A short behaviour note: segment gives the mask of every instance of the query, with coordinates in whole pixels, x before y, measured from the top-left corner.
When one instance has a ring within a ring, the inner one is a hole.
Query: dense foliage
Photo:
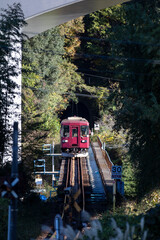
[[[26,155],[29,160],[31,158],[28,156],[34,152],[36,158],[36,148],[41,149],[43,143],[52,143],[53,139],[59,139],[60,123],[59,115],[66,109],[71,99],[75,100],[75,96],[74,92],[78,89],[80,92],[83,81],[76,71],[76,66],[64,57],[65,56],[64,41],[64,37],[60,35],[60,30],[57,26],[57,28],[49,30],[25,42],[23,48],[23,152],[25,157]]]
[[[159,184],[158,170],[159,166],[159,94],[159,83],[158,79],[159,69],[159,53],[158,49],[159,29],[159,14],[157,0],[153,3],[140,1],[123,5],[119,5],[93,13],[84,17],[84,26],[81,18],[61,26],[61,31],[65,36],[65,40],[60,36],[59,28],[47,32],[36,37],[25,43],[23,56],[24,62],[23,84],[24,122],[25,138],[33,142],[38,138],[44,142],[45,136],[56,134],[59,129],[59,125],[58,114],[67,108],[70,98],[68,94],[73,94],[81,80],[75,72],[75,66],[69,62],[73,61],[78,66],[78,70],[84,74],[85,81],[88,86],[83,86],[87,91],[96,92],[98,98],[96,106],[98,106],[100,114],[104,116],[111,114],[114,120],[114,127],[116,131],[122,130],[126,132],[127,139],[125,139],[129,147],[129,156],[123,156],[122,161],[125,169],[124,178],[126,181],[128,192],[132,195],[133,184],[138,187],[138,192],[142,194],[141,185],[143,184],[144,193]],[[133,183],[131,179],[135,179],[138,181]],[[114,131],[112,137],[116,138]],[[31,144],[28,144],[29,152]],[[35,130],[30,135],[31,130]]]
[[[127,140],[129,147],[130,163],[127,161],[130,165],[135,167],[135,172],[139,194],[143,194],[147,191],[159,185],[160,181],[158,171],[160,162],[159,159],[160,154],[159,149],[159,132],[160,128],[159,121],[160,112],[159,85],[159,37],[160,32],[159,21],[159,4],[157,0],[153,1],[137,1],[98,11],[89,15],[84,18],[85,24],[85,31],[84,38],[82,42],[82,48],[86,54],[81,66],[87,75],[91,74],[91,82],[97,86],[107,87],[105,92],[109,92],[108,100],[102,102],[102,114],[112,114],[115,123],[113,128],[118,131],[122,129],[128,137]],[[84,68],[87,61],[89,69]]]
[[[17,67],[19,59],[15,53],[19,52],[20,48],[22,39],[21,28],[25,25],[23,13],[21,9],[20,4],[15,4],[12,6],[8,7],[8,9],[1,11],[0,22],[0,64],[1,68],[0,75],[0,137],[0,162],[3,160],[4,148],[7,144],[7,141],[11,134],[10,131],[12,126],[9,125],[9,120],[11,117],[9,110],[14,103],[13,99],[14,99],[15,95],[13,94],[14,90],[17,86],[17,84],[13,78],[19,74],[20,68],[18,71]]]
[[[160,154],[158,146],[160,141],[159,137],[160,123],[159,125],[160,115],[160,101],[158,92],[160,87],[158,78],[160,61],[159,60],[158,41],[160,32],[159,23],[159,12],[156,6],[156,0],[154,4],[148,1],[147,3],[136,3],[128,5],[124,5],[122,8],[122,12],[124,15],[125,22],[114,27],[111,32],[109,31],[112,42],[112,47],[110,52],[115,58],[112,64],[114,64],[116,73],[115,77],[125,80],[121,82],[113,94],[114,96],[114,102],[116,106],[116,110],[113,112],[116,120],[116,129],[118,130],[122,128],[127,132],[131,157],[132,162],[136,168],[136,173],[138,185],[138,190],[139,194],[143,194],[147,191],[159,185],[159,175],[158,171],[160,162],[159,159]]]

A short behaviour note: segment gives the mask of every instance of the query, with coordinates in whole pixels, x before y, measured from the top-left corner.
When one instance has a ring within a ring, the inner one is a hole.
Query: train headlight
[[[87,140],[81,140],[82,143],[87,143]]]
[[[62,140],[63,143],[67,143],[69,141],[67,140]]]

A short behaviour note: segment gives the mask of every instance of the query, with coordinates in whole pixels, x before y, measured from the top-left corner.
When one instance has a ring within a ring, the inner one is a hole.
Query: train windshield
[[[72,131],[72,137],[78,137],[78,128],[73,128]]]
[[[61,135],[63,137],[69,137],[69,126],[68,125],[64,125],[62,126]]]
[[[83,137],[87,137],[89,134],[89,127],[87,126],[81,126],[81,136]]]

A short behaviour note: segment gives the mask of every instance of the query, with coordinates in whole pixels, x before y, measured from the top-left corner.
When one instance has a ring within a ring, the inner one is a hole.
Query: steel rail
[[[83,166],[83,159],[85,158],[82,158],[82,160],[81,158],[79,162],[81,174],[81,184],[80,182],[81,187],[82,201],[82,209],[85,210],[85,198],[84,185],[84,181]]]
[[[67,188],[69,184],[70,174],[71,159],[72,158],[68,158],[67,171],[66,183],[65,187]],[[67,202],[67,197],[65,194],[63,206],[62,219],[64,218],[65,208],[65,206]]]

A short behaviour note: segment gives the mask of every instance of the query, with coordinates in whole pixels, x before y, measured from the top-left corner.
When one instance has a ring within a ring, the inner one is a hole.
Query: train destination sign
[[[122,173],[122,166],[112,166],[112,179],[121,179]]]

